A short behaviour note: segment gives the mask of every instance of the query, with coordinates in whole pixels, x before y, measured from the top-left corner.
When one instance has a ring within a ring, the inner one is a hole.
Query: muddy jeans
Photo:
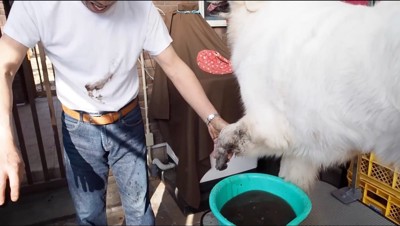
[[[106,193],[108,177],[110,167],[116,180],[125,214],[126,225],[154,225],[154,215],[149,201],[145,138],[144,133],[144,128],[139,104],[135,109],[115,123],[107,125],[95,125],[74,119],[62,112],[62,126],[64,149],[64,158],[69,189],[76,209],[77,219],[79,225],[107,225],[106,214]]]

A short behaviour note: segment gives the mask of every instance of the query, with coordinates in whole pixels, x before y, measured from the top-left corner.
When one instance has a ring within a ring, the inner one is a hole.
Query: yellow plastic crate
[[[367,183],[366,182],[363,193],[362,202],[379,212],[384,216],[397,224],[400,224],[400,199],[388,193],[381,189],[377,188]]]
[[[375,155],[372,153],[358,156],[357,167],[358,175],[356,181],[356,187],[361,188],[363,196],[361,201],[397,224],[400,224],[400,179],[399,170],[389,165],[383,165]],[[347,174],[347,178],[350,186],[352,179],[353,171],[352,173],[353,163],[352,161]]]
[[[362,157],[361,161],[360,176],[360,180],[367,180],[378,188],[390,193],[400,198],[400,181],[399,174],[398,170],[391,166],[382,164],[376,156],[373,153],[367,156]],[[362,167],[365,165],[367,167]]]

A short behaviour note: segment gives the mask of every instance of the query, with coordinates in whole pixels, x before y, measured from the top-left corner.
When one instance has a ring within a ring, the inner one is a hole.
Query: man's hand
[[[213,151],[211,155],[213,158],[217,158],[216,147],[220,133],[224,127],[225,128],[228,124],[229,125],[226,121],[219,116],[215,118],[208,124],[208,128],[210,135],[214,142],[214,147]],[[228,152],[227,158],[229,158],[225,161],[227,162],[232,158],[233,154],[233,152]]]
[[[11,201],[17,201],[19,197],[20,182],[24,171],[24,164],[19,154],[20,153],[14,142],[14,138],[11,131],[13,123],[12,116],[12,105],[13,101],[12,90],[12,83],[15,75],[23,60],[29,48],[5,34],[0,39],[0,116],[0,145],[1,143],[0,152],[0,205],[3,205],[5,201],[5,192],[7,184],[7,180],[9,181],[11,190]]]
[[[211,137],[214,141],[218,138],[219,134],[224,127],[228,125],[228,123],[223,119],[219,116],[216,116],[208,125],[208,127],[209,133]]]
[[[22,160],[18,150],[12,143],[11,145],[6,145],[1,148],[6,148],[0,151],[0,206],[5,203],[5,197],[9,194],[5,194],[7,184],[7,180],[9,181],[11,193],[10,192],[10,197],[13,202],[17,201],[19,197],[20,183],[23,176],[24,170],[24,164]]]

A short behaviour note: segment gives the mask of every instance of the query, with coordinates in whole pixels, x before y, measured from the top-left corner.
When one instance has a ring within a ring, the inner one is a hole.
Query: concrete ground
[[[19,201],[15,203],[10,202],[0,208],[0,225],[76,225],[75,220],[75,211],[67,187],[63,187],[57,189],[44,191],[37,193],[22,195]],[[150,177],[150,193],[152,206],[156,217],[156,225],[200,225],[201,218],[204,212],[200,212],[195,214],[184,215],[171,195],[165,188],[164,184],[159,177]],[[24,132],[25,142],[30,154],[29,155],[32,171],[37,173],[40,169],[40,163],[38,155],[36,153],[38,148],[36,138],[33,134],[34,129],[31,118],[29,105],[23,105],[18,107],[22,125],[24,126]],[[107,199],[108,225],[124,225],[124,216],[117,187],[112,174],[109,179]],[[55,152],[47,150],[54,150],[54,141],[46,138],[44,144],[46,151],[47,164],[50,168],[58,166],[56,159]],[[46,98],[36,98],[36,104],[40,121],[49,122],[49,116],[47,102]],[[41,123],[41,129],[43,137],[52,137],[52,130],[50,124]],[[54,103],[56,110],[58,129],[61,131],[60,118],[61,105],[54,96]],[[157,135],[154,139],[158,140]]]
[[[26,195],[22,195],[17,203],[7,203],[7,205],[0,207],[0,225],[76,225],[73,205],[67,187],[62,187],[57,189],[44,191],[37,193]],[[208,211],[185,215],[178,206],[174,199],[166,189],[159,177],[150,177],[150,194],[152,207],[156,217],[156,225],[198,225],[207,224],[207,218],[202,223],[202,216]],[[361,213],[353,214],[349,212],[347,218],[343,218],[343,214],[338,217],[331,217],[332,208],[334,201],[330,195],[330,191],[319,194],[316,198],[323,197],[327,202],[315,199],[313,203],[315,212],[311,214],[308,225],[321,225],[322,220],[328,219],[324,225],[339,225],[339,222],[345,225],[349,225],[349,222],[356,222],[360,225],[366,225],[366,220],[376,220],[376,213],[370,211],[370,218],[367,219],[365,213],[368,209],[361,209]],[[107,212],[109,225],[124,225],[124,215],[120,200],[118,190],[114,179],[111,175],[109,179],[107,199]],[[28,106],[20,106],[19,111],[24,129],[24,134],[27,130],[26,139],[26,146],[30,153],[31,167],[34,169],[39,166],[37,157],[34,153],[37,148],[33,135],[27,131],[33,131],[32,121],[28,117],[22,116],[30,112]],[[36,101],[39,116],[43,120],[48,122],[48,118],[44,120],[48,115],[47,101],[39,97]],[[41,130],[45,137],[52,137],[51,127],[47,124],[42,124]],[[49,166],[56,166],[54,151],[46,153]],[[50,143],[51,139],[46,139],[44,146],[51,150],[54,144]],[[346,206],[338,205],[336,212],[341,213]],[[55,98],[55,104],[57,111],[59,117],[60,105]],[[383,221],[383,225],[390,225],[389,221]],[[325,212],[329,215],[319,216]],[[262,164],[266,166],[272,166],[269,164]],[[338,177],[333,181],[339,181]],[[330,189],[336,189],[333,187],[327,187]],[[322,203],[318,206],[318,200]],[[263,169],[266,172],[271,170]],[[359,211],[358,206],[355,210]],[[328,178],[336,178],[331,176]]]
[[[5,207],[0,207],[0,225],[76,225],[73,205],[67,187],[62,188],[21,197],[17,203],[10,203]],[[205,212],[201,212],[193,214],[184,215],[170,194],[165,189],[164,183],[157,177],[150,177],[150,192],[152,208],[156,217],[156,225],[201,225],[201,218]],[[124,220],[124,214],[120,202],[116,184],[114,180],[110,179],[107,198],[107,203],[116,203],[116,205],[107,208],[108,225],[125,225]]]

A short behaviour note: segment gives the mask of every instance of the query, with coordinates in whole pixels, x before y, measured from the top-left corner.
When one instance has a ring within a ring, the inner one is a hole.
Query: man
[[[68,185],[76,209],[78,224],[106,225],[105,200],[108,172],[110,167],[118,184],[127,225],[154,225],[154,215],[149,204],[145,141],[140,109],[137,103],[138,81],[136,63],[139,55],[143,49],[149,52],[163,69],[184,98],[207,124],[212,139],[216,138],[219,132],[227,123],[222,119],[207,98],[201,86],[193,72],[176,54],[171,45],[172,40],[161,17],[151,1],[64,1],[42,2],[16,1],[12,8],[0,42],[0,116],[0,143],[4,146],[0,150],[0,205],[4,204],[6,182],[8,178],[11,189],[11,201],[17,201],[19,194],[19,187],[23,171],[23,164],[12,134],[12,98],[11,85],[14,76],[29,48],[41,41],[55,68],[57,93],[63,109],[62,124],[64,155]]]

